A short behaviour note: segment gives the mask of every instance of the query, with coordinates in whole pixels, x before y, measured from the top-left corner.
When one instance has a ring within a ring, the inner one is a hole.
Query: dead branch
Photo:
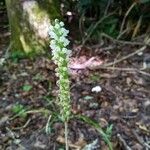
[[[114,65],[116,65],[118,63],[122,62],[122,61],[127,59],[135,55],[135,54],[139,54],[137,53],[144,51],[146,48],[146,46],[143,46],[143,47],[139,49],[134,52],[127,55],[119,59],[109,63],[97,66],[94,67],[94,69],[98,69],[104,67],[108,67]]]
[[[150,149],[150,145],[144,142],[135,131],[136,130],[132,130],[132,132],[138,142],[143,146],[149,149]]]
[[[125,140],[124,140],[120,134],[117,134],[117,136],[120,142],[122,143],[126,150],[132,150],[127,144]]]
[[[132,3],[132,4],[127,11],[124,17],[121,25],[120,32],[119,33],[121,34],[123,30],[126,19],[132,9],[137,3],[136,2]]]
[[[121,44],[126,45],[131,45],[144,46],[150,46],[150,45],[147,41],[146,43],[144,42],[139,42],[127,41],[119,40],[115,39],[108,35],[104,33],[103,32],[101,36],[107,38],[112,41],[112,42]]]

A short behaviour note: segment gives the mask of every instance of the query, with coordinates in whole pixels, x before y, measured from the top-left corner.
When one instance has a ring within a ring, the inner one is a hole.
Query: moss
[[[61,14],[60,9],[60,1],[58,0],[47,0],[44,2],[40,1],[42,0],[37,0],[37,1],[39,5],[40,9],[46,11],[47,15],[48,14],[50,21],[52,19],[53,20],[57,18],[59,19],[62,18],[60,14]]]
[[[20,29],[20,25],[19,23],[20,17],[19,13],[20,15],[20,13],[16,6],[16,2],[14,0],[10,1],[12,0],[6,0],[7,10],[9,21],[11,33],[11,41],[13,44],[12,43],[12,48],[15,49],[17,48],[19,50],[23,49],[22,45],[21,45],[20,41],[19,37],[20,39],[20,31],[21,33]]]
[[[58,7],[58,1],[56,0],[50,0],[52,1],[47,0],[43,1],[39,0],[35,0],[37,3],[34,4],[32,10],[30,14],[24,13],[24,10],[22,6],[23,3],[21,1],[11,0],[6,0],[8,14],[10,26],[11,34],[11,42],[13,43],[12,48],[15,51],[22,51],[26,53],[28,55],[34,55],[42,53],[45,53],[48,48],[49,42],[49,40],[45,38],[45,39],[41,37],[37,34],[37,30],[35,29],[34,25],[31,24],[31,20],[28,19],[32,16],[29,15],[33,15],[36,16],[35,19],[35,23],[33,20],[33,23],[42,24],[43,17],[44,18],[46,18],[50,20],[54,18],[60,18],[60,13]]]
[[[26,42],[23,34],[21,34],[20,37],[21,44],[25,52],[26,53],[30,53],[28,52],[32,51],[32,49],[28,43]]]
[[[42,20],[44,17],[45,19],[46,11],[40,9],[37,3],[32,9],[32,11],[34,14],[34,16],[35,14],[37,18],[36,19],[38,20]]]

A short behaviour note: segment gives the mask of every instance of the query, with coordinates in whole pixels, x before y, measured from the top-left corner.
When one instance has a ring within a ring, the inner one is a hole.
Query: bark
[[[11,38],[12,48],[15,51],[22,51],[26,53],[26,54],[45,53],[46,49],[48,49],[49,42],[48,33],[48,29],[51,21],[56,18],[60,18],[60,12],[58,0],[6,0],[7,11],[9,20],[11,34]]]

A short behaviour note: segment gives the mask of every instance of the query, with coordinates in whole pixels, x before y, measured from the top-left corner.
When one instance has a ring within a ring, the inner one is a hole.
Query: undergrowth
[[[125,0],[127,1],[122,0],[116,1],[118,0],[111,1],[113,0],[79,0],[73,1],[75,2],[68,1],[66,6],[65,4],[65,8],[67,12],[69,10],[74,14],[72,17],[76,16],[78,23],[78,27],[80,31],[80,38],[82,41],[83,46],[86,42],[91,43],[95,43],[100,42],[102,37],[101,36],[103,33],[108,35],[114,38],[121,39],[130,40],[144,33],[148,33],[149,31],[149,25],[150,15],[149,11],[150,5],[150,0],[138,0],[140,1],[135,0],[131,1],[132,0]],[[74,7],[70,7],[71,3]]]

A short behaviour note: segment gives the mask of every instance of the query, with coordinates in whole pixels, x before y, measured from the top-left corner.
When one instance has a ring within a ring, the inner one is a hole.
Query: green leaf
[[[86,101],[93,99],[93,97],[88,95],[84,97],[84,100],[88,100]]]
[[[26,54],[25,53],[21,51],[15,50],[16,51],[12,51],[10,54],[10,59],[14,62],[16,63],[21,59],[26,57]]]
[[[110,140],[112,133],[113,125],[111,123],[111,125],[107,127],[106,132],[107,135]]]
[[[15,104],[12,109],[12,111],[15,115],[16,118],[18,116],[24,118],[27,116],[26,112],[26,108],[21,104]]]
[[[85,116],[79,115],[76,116],[76,117],[87,123],[93,127],[99,132],[103,139],[107,144],[109,148],[109,150],[113,150],[112,143],[111,142],[109,137],[108,139],[108,135],[107,135],[99,124],[100,123],[98,123],[94,120],[92,120],[89,118]]]
[[[30,85],[24,85],[23,87],[23,91],[27,92],[31,90],[32,88],[32,86]]]

